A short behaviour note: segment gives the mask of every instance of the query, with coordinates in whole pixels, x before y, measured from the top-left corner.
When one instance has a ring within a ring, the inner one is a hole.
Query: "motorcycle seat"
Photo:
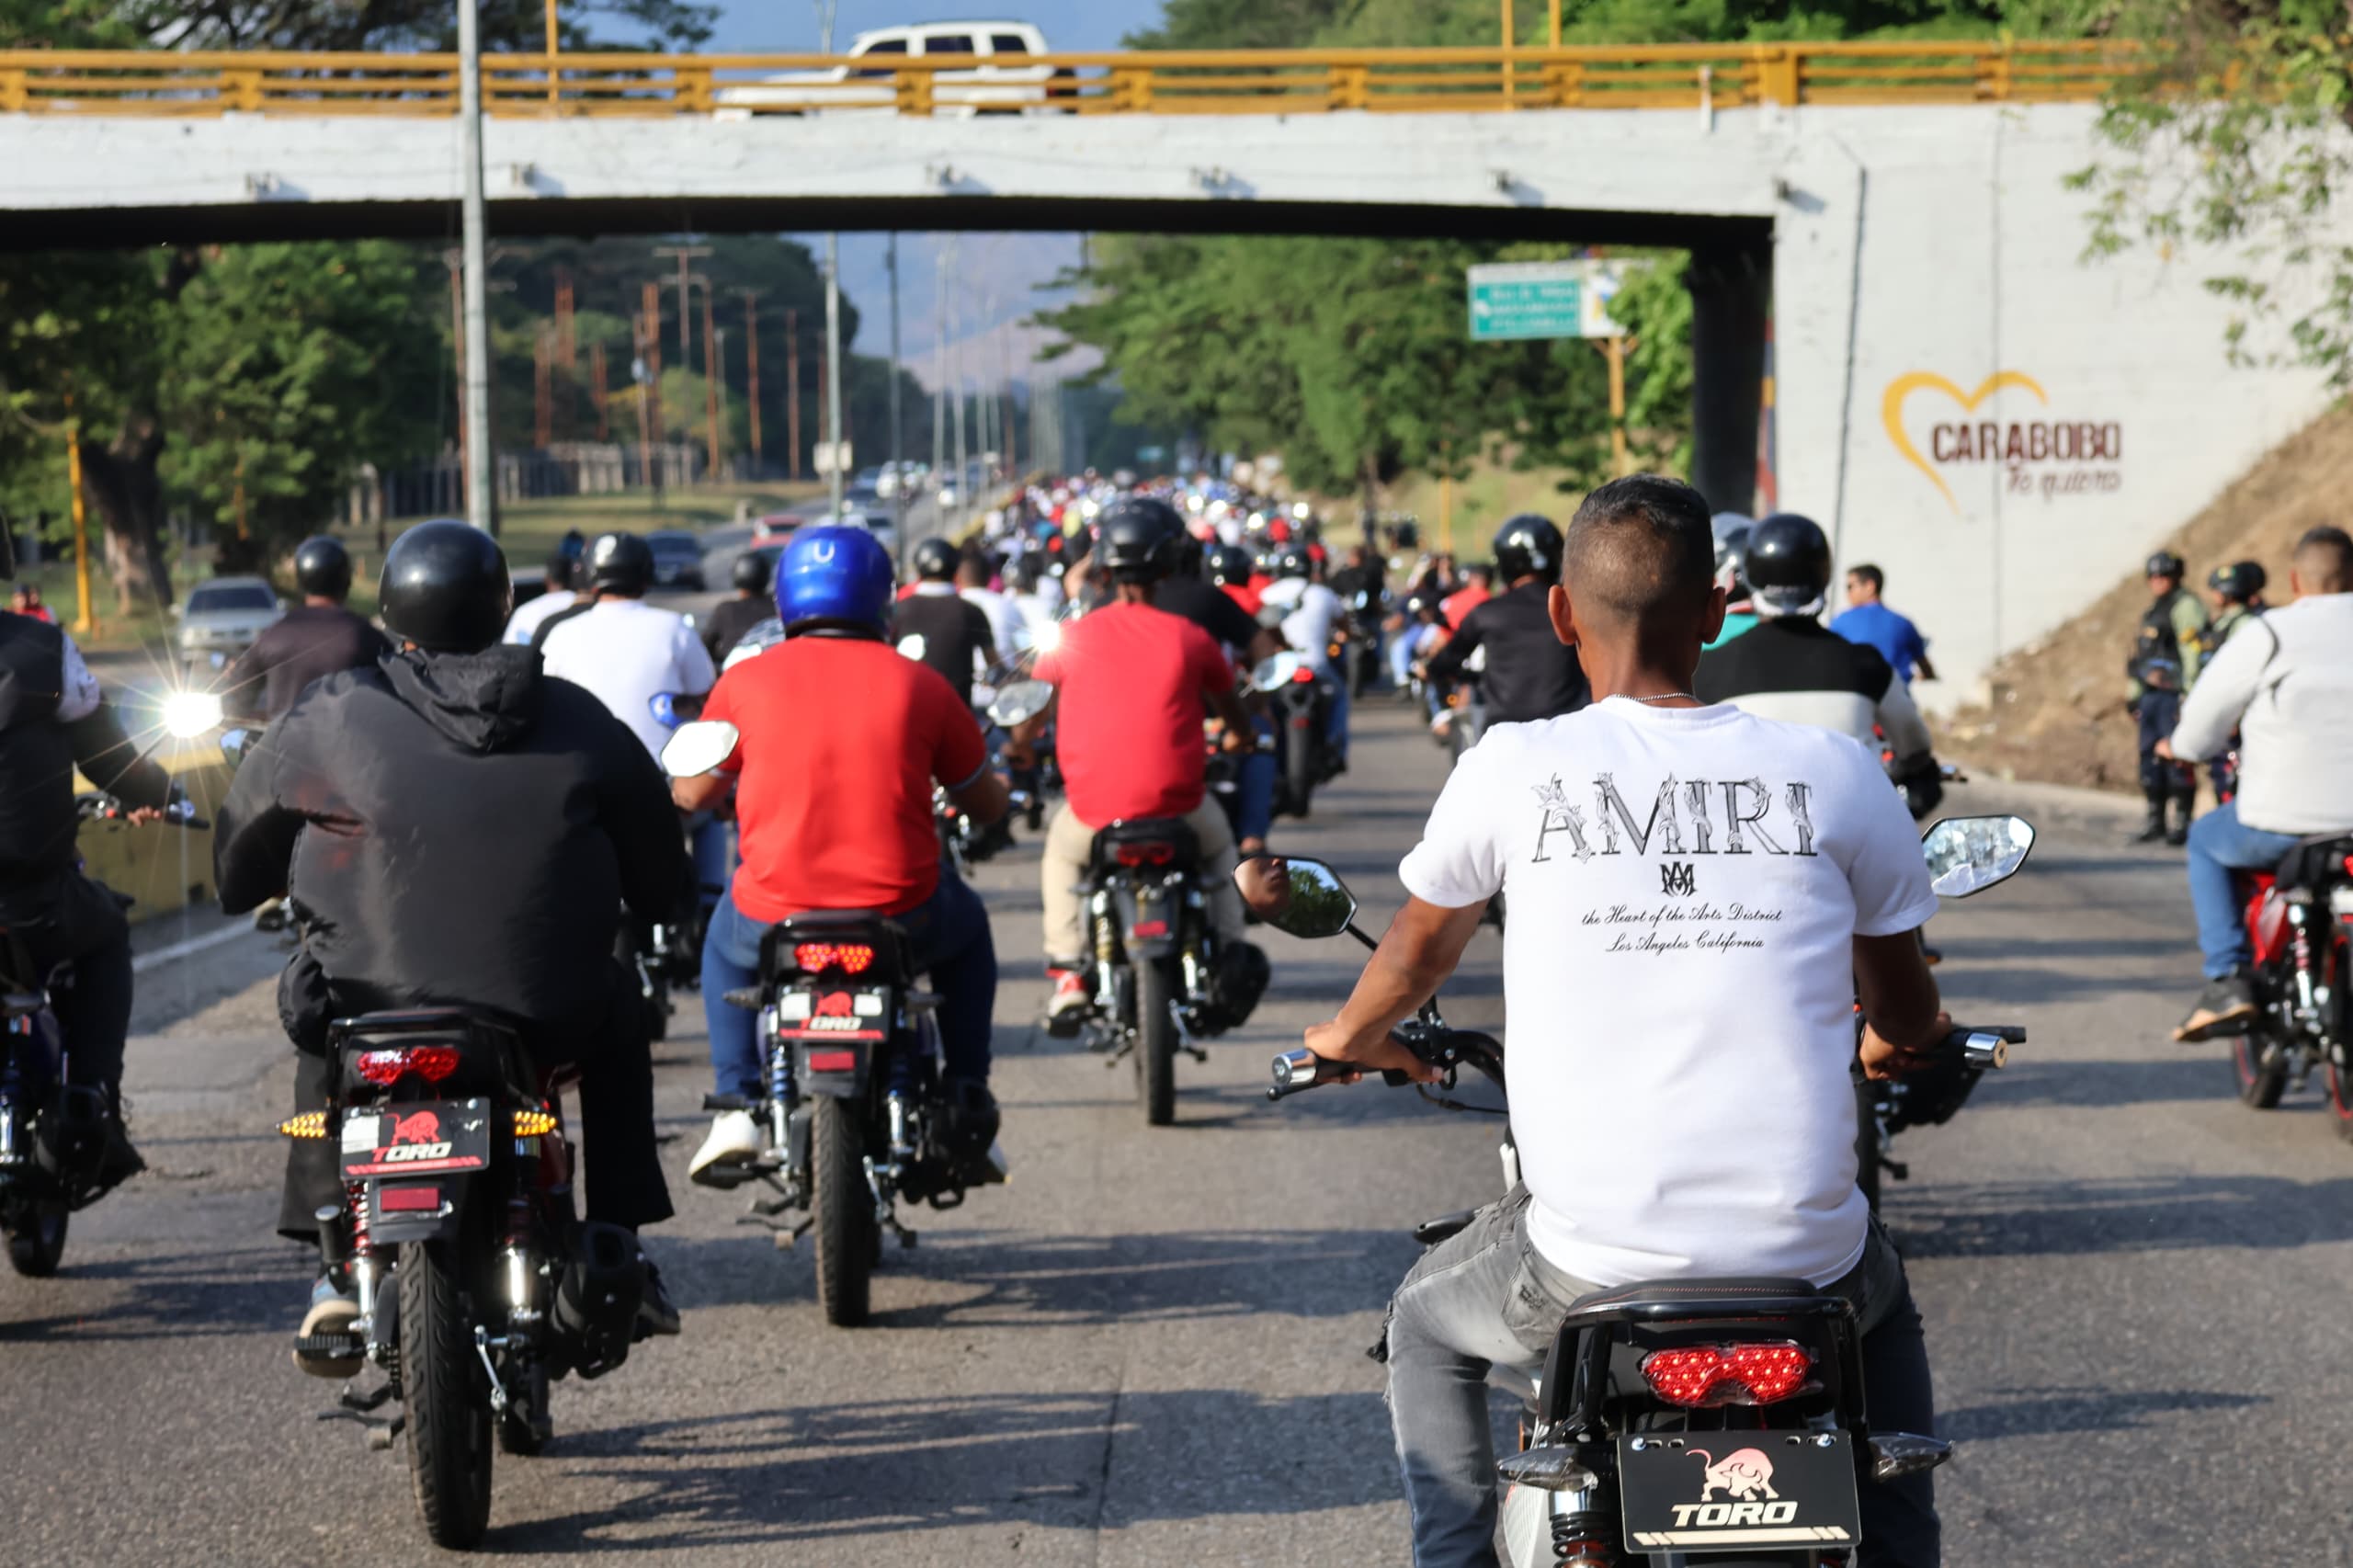
[[[1145,818],[1118,820],[1096,833],[1090,855],[1090,863],[1098,868],[1119,861],[1118,849],[1124,846],[1167,846],[1167,852],[1164,863],[1174,869],[1191,869],[1199,864],[1199,840],[1188,824],[1180,818]]]
[[[877,949],[876,979],[904,980],[912,971],[906,931],[897,921],[874,911],[848,910],[810,912],[793,915],[771,926],[762,935],[759,972],[771,976],[796,966],[786,962],[786,949],[802,944],[861,943]]]
[[[1739,1316],[1767,1302],[1776,1303],[1821,1298],[1824,1293],[1809,1282],[1799,1278],[1766,1277],[1723,1277],[1638,1282],[1586,1294],[1571,1303],[1566,1320],[1573,1324],[1582,1316],[1667,1316],[1703,1317],[1712,1315]]]
[[[2316,887],[2343,871],[2348,857],[2353,857],[2353,834],[2326,834],[2302,839],[2279,859],[2276,872],[2277,881],[2283,889],[2292,887]]]

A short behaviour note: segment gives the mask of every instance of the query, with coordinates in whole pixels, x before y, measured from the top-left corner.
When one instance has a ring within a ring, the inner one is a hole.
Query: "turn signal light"
[[[326,1135],[326,1113],[323,1110],[314,1110],[299,1114],[278,1124],[277,1130],[282,1136],[300,1139],[324,1139]]]
[[[1788,1399],[1806,1387],[1814,1360],[1804,1348],[1790,1341],[1681,1347],[1654,1352],[1643,1359],[1641,1372],[1654,1393],[1666,1403],[1688,1408],[1711,1407],[1730,1403],[1766,1405]]]
[[[807,943],[796,945],[793,950],[796,968],[804,972],[815,973],[836,968],[849,974],[862,973],[872,965],[875,954],[871,946],[861,944]]]
[[[388,1086],[405,1074],[413,1073],[437,1084],[455,1072],[461,1059],[457,1048],[444,1044],[366,1051],[358,1056],[355,1069],[365,1081],[381,1086]]]
[[[517,1110],[513,1115],[513,1134],[517,1137],[539,1136],[553,1132],[558,1125],[558,1119],[552,1112],[542,1109]]]

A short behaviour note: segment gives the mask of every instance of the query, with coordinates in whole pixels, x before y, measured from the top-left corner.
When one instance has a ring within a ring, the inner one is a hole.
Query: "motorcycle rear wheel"
[[[847,1098],[820,1096],[812,1101],[812,1205],[814,1218],[817,1292],[826,1321],[837,1326],[860,1326],[868,1321],[870,1311],[870,1276],[881,1248],[872,1194],[864,1171],[865,1142],[860,1103]]]
[[[2329,1102],[2336,1130],[2340,1137],[2353,1142],[2353,1075],[2339,1068],[2333,1061],[2325,1066]]]
[[[1303,821],[1309,817],[1315,779],[1313,744],[1307,732],[1302,729],[1293,731],[1284,753],[1286,806],[1287,813]]]
[[[69,1210],[62,1199],[48,1199],[27,1205],[27,1228],[10,1232],[6,1238],[9,1261],[16,1273],[27,1278],[48,1278],[57,1272],[68,1231]]]
[[[431,1244],[411,1242],[401,1248],[397,1270],[402,1387],[414,1488],[429,1539],[447,1550],[469,1551],[482,1540],[489,1520],[494,1461],[493,1417],[483,1369],[472,1340],[471,1316],[463,1286]]]
[[[1175,1082],[1176,1027],[1170,1009],[1173,995],[1172,976],[1165,963],[1145,961],[1136,967],[1136,1058],[1139,1093],[1149,1126],[1167,1126],[1175,1120],[1176,1085]]]
[[[2233,1058],[2239,1096],[2244,1103],[2256,1109],[2276,1108],[2283,1094],[2289,1074],[2285,1051],[2279,1053],[2267,1066],[2261,1055],[2267,1038],[2259,1027],[2233,1040]]]

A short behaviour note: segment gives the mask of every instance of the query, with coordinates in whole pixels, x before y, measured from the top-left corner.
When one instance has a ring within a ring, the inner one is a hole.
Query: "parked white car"
[[[935,79],[935,112],[961,116],[1041,109],[1049,103],[1051,83],[1055,92],[1068,91],[1051,66],[1031,60],[1048,52],[1048,44],[1036,26],[1014,21],[966,21],[894,27],[859,33],[847,51],[853,59],[872,59],[871,66],[843,65],[824,70],[779,73],[753,83],[723,86],[715,94],[718,118],[744,119],[755,113],[855,111],[892,112],[897,105],[892,70],[897,58],[949,55],[975,57],[973,68],[941,71]]]

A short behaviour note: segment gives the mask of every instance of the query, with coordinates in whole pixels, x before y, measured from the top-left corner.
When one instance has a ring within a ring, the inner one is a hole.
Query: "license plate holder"
[[[1860,1540],[1858,1485],[1851,1440],[1846,1432],[1753,1431],[1629,1436],[1619,1438],[1618,1452],[1625,1540],[1633,1551],[1701,1553],[1753,1551],[1760,1547],[1849,1547]]]
[[[813,987],[790,989],[779,996],[776,1038],[814,1045],[828,1043],[877,1043],[886,1039],[892,1017],[891,991],[888,986],[842,985],[824,982]]]
[[[489,1165],[491,1106],[485,1097],[450,1102],[421,1102],[349,1109],[343,1117],[341,1144],[343,1173],[347,1178],[392,1177],[480,1170]]]

